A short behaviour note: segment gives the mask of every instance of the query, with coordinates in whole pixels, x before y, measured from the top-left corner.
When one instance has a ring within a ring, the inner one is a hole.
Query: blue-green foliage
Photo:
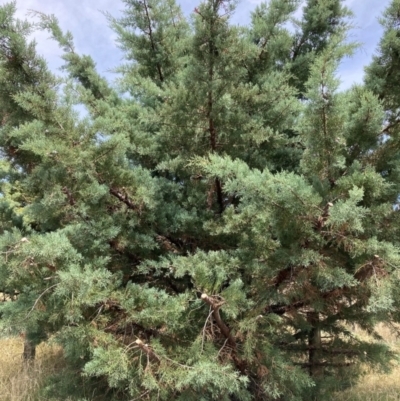
[[[290,25],[301,1],[277,0],[261,3],[252,14],[249,27],[232,26],[230,20],[236,1],[204,0],[187,21],[174,0],[125,0],[125,11],[120,20],[107,14],[127,61],[118,68],[120,78],[114,87],[97,73],[92,57],[76,53],[71,32],[62,32],[55,17],[36,13],[37,25],[16,19],[14,2],[0,7],[0,222],[0,291],[8,301],[0,304],[0,328],[4,334],[24,332],[32,344],[53,340],[62,345],[68,366],[61,380],[56,374],[43,389],[43,395],[89,400],[276,400],[295,401],[322,400],[330,391],[351,385],[361,372],[361,363],[385,370],[393,356],[375,334],[376,342],[362,342],[349,331],[349,324],[357,324],[373,335],[377,322],[399,322],[400,285],[399,150],[399,83],[394,50],[399,32],[399,1],[394,0],[384,16],[385,34],[380,46],[381,53],[367,70],[366,84],[341,92],[335,72],[341,60],[355,49],[346,40],[350,14],[340,0],[307,0],[302,19]],[[47,30],[62,49],[68,79],[54,77],[27,38],[36,27]],[[89,115],[80,119],[73,107],[83,105]]]

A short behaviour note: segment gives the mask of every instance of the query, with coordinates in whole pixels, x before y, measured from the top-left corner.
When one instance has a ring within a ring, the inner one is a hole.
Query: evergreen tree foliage
[[[350,13],[339,0],[306,1],[301,20],[290,23],[302,2],[273,0],[255,8],[249,27],[234,26],[229,22],[236,5],[233,0],[205,0],[197,6],[188,22],[174,0],[125,0],[126,11],[120,19],[107,15],[127,60],[118,70],[121,77],[114,86],[98,74],[92,57],[76,53],[71,32],[62,32],[55,17],[36,13],[37,25],[16,19],[14,2],[0,7],[0,119],[1,175],[0,290],[11,300],[0,305],[0,330],[5,334],[24,332],[32,345],[51,340],[61,344],[71,370],[62,378],[51,378],[43,396],[93,400],[255,400],[305,401],[326,399],[329,393],[352,384],[366,365],[385,370],[394,356],[375,332],[377,322],[399,322],[400,285],[399,222],[397,203],[400,187],[398,170],[399,106],[395,48],[398,32],[399,0],[393,0],[382,20],[386,29],[378,54],[367,70],[366,84],[340,92],[335,72],[341,60],[355,49],[346,40]],[[36,27],[47,30],[62,48],[67,79],[52,74],[28,37]],[[365,342],[350,332],[355,323],[370,333],[375,341]],[[87,117],[79,117],[74,106],[86,107]],[[75,386],[77,374],[85,377],[85,386]]]
[[[381,24],[385,30],[379,45],[379,52],[373,59],[373,61],[367,69],[366,83],[368,88],[372,90],[380,99],[384,100],[385,107],[392,110],[398,108],[399,96],[395,88],[399,77],[399,66],[400,61],[399,57],[400,45],[399,41],[400,1],[392,1],[390,5],[386,10],[380,20]]]
[[[397,151],[400,138],[399,122],[400,124],[399,94],[396,86],[399,76],[398,68],[400,65],[400,1],[392,1],[384,13],[380,21],[384,29],[384,33],[379,45],[378,54],[374,57],[372,62],[366,69],[366,76],[365,81],[366,87],[374,93],[382,103],[385,113],[385,122],[379,133],[380,142],[381,142],[378,168],[381,174],[392,177],[395,182],[397,181],[398,169],[396,163],[398,153]]]

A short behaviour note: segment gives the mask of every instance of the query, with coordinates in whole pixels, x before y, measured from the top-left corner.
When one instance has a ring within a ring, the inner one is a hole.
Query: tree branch
[[[301,346],[293,345],[286,345],[288,346],[283,346],[284,349],[292,351],[305,352],[312,350],[316,350],[320,352],[325,354],[344,355],[354,356],[355,355],[359,355],[360,353],[359,351],[346,349],[328,349],[321,347],[306,345]]]
[[[41,298],[42,296],[50,290],[58,285],[58,283],[49,287],[42,292],[39,296],[34,303],[34,304],[29,312],[26,317],[27,318],[29,317],[31,313],[34,309]]]
[[[160,359],[150,347],[141,340],[139,339],[138,338],[135,342],[141,350],[149,356],[149,358],[154,360],[155,361],[159,362],[160,360]]]
[[[148,33],[150,40],[152,49],[155,55],[156,55],[156,47],[154,42],[153,33],[151,25],[151,21],[148,9],[147,0],[144,0],[143,3],[148,24],[149,34]],[[157,60],[156,65],[160,80],[162,82],[164,81],[164,77],[159,63]]]
[[[305,367],[315,366],[326,367],[347,367],[353,365],[354,365],[354,363],[348,362],[339,363],[321,362],[315,362],[311,364],[312,363],[306,362],[294,362],[294,365]]]
[[[220,315],[219,310],[223,303],[224,302],[219,302],[213,298],[208,296],[208,295],[204,293],[201,295],[201,299],[210,306],[212,311],[212,315],[217,325],[221,332],[227,339],[230,346],[234,349],[236,349],[236,342],[230,331],[228,327],[223,321]]]
[[[137,210],[137,206],[132,202],[126,194],[122,194],[119,189],[114,188],[110,188],[109,191],[109,193],[118,199],[122,202],[126,204],[129,209],[133,210]]]

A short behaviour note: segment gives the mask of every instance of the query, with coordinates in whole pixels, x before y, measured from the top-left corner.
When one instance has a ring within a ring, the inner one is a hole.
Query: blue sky
[[[109,71],[121,62],[123,56],[115,43],[116,36],[112,30],[108,28],[106,19],[100,11],[107,11],[115,16],[119,15],[124,6],[121,0],[71,0],[67,1],[51,0],[17,0],[18,17],[25,18],[28,11],[32,9],[49,14],[55,14],[59,20],[62,29],[71,31],[74,36],[76,47],[78,52],[91,55],[96,62],[100,73],[110,79],[114,76]],[[355,13],[354,23],[355,27],[351,32],[350,39],[363,43],[352,58],[344,60],[337,74],[342,81],[341,88],[349,88],[353,83],[362,82],[363,68],[370,62],[383,31],[378,23],[378,19],[391,0],[346,0],[345,4]],[[51,68],[56,69],[62,65],[60,58],[61,52],[56,43],[48,39],[48,34],[41,32],[34,35],[38,43],[38,50],[49,62]],[[232,21],[234,23],[246,24],[249,20],[250,13],[262,0],[241,0]],[[193,11],[199,0],[178,0],[187,16]]]

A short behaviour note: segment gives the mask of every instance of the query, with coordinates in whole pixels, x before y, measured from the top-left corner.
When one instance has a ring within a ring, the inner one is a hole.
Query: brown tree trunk
[[[321,346],[321,334],[319,326],[319,314],[316,312],[309,312],[307,315],[307,319],[312,328],[309,333],[308,337],[309,353],[309,372],[311,377],[319,376],[321,368],[318,363],[318,350]]]
[[[36,352],[36,345],[32,343],[33,342],[26,338],[25,337],[24,343],[23,358],[24,362],[30,362],[34,361]]]

